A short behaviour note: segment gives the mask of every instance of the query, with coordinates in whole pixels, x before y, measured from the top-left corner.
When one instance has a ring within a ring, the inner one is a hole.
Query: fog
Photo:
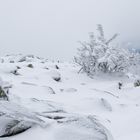
[[[76,52],[76,48],[80,45],[76,42],[80,40],[83,41],[88,39],[88,33],[94,31],[95,31],[97,23],[103,24],[107,37],[111,36],[114,33],[120,33],[119,37],[117,41],[125,46],[125,44],[129,44],[129,47],[139,48],[140,40],[140,9],[140,0],[1,0],[0,3],[0,55],[21,53],[28,54],[33,54],[53,59],[57,59],[70,60]]]

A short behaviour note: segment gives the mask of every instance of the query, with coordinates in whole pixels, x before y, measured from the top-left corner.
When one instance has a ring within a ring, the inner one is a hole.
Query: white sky
[[[76,42],[81,40],[85,41],[88,37],[88,33],[94,31],[96,24],[100,23],[104,26],[107,36],[111,35],[116,32],[120,34],[120,36],[118,41],[123,42],[131,41],[134,46],[139,47],[140,41],[140,0],[0,0],[0,55],[3,55],[11,53],[18,53],[33,54],[46,57],[64,59],[68,59],[72,58],[76,51],[76,48],[80,45]]]

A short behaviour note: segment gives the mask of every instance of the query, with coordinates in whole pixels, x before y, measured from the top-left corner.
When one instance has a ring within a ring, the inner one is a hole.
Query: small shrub
[[[134,83],[134,87],[136,87],[140,86],[140,79],[137,79]]]
[[[121,89],[122,89],[123,83],[121,82],[118,83],[118,88]]]
[[[106,39],[104,33],[104,31],[102,25],[98,25],[97,27],[98,31],[98,34],[91,33],[89,37],[90,40],[87,42],[80,42],[81,46],[82,47],[78,48],[77,55],[78,56],[74,57],[74,61],[81,67],[79,71],[80,72],[85,72],[87,75],[92,77],[94,75],[101,72],[104,73],[118,73],[118,72],[122,73],[126,72],[129,66],[129,57],[130,53],[125,49],[117,47],[113,45],[111,45],[111,42],[119,35],[115,34],[109,39]]]
[[[58,69],[59,69],[58,65],[55,65],[55,68]]]
[[[8,91],[6,92],[0,85],[0,99],[7,100],[8,100],[8,96],[7,95]]]

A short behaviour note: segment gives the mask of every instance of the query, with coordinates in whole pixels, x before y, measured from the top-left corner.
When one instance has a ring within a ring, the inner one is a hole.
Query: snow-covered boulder
[[[45,116],[51,119],[53,119],[57,121],[57,123],[54,128],[53,131],[54,139],[52,140],[113,140],[113,138],[109,131],[96,119],[92,116],[85,116],[73,114],[61,113],[52,113],[54,114],[49,114],[49,116]]]
[[[8,96],[9,92],[9,88],[13,87],[12,86],[10,83],[6,82],[4,82],[0,77],[0,100],[9,100]]]
[[[48,72],[48,76],[49,74],[52,78],[54,80],[58,82],[61,80],[61,74],[56,70],[51,70]]]

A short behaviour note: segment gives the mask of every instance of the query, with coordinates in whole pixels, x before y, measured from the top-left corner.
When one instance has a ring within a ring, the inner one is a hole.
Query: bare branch
[[[105,41],[104,31],[103,28],[101,24],[98,24],[97,27],[98,32],[99,30],[99,35],[101,35],[97,38],[102,42],[106,42]]]
[[[108,45],[114,40],[118,37],[118,34],[114,34],[106,43],[106,45]]]

